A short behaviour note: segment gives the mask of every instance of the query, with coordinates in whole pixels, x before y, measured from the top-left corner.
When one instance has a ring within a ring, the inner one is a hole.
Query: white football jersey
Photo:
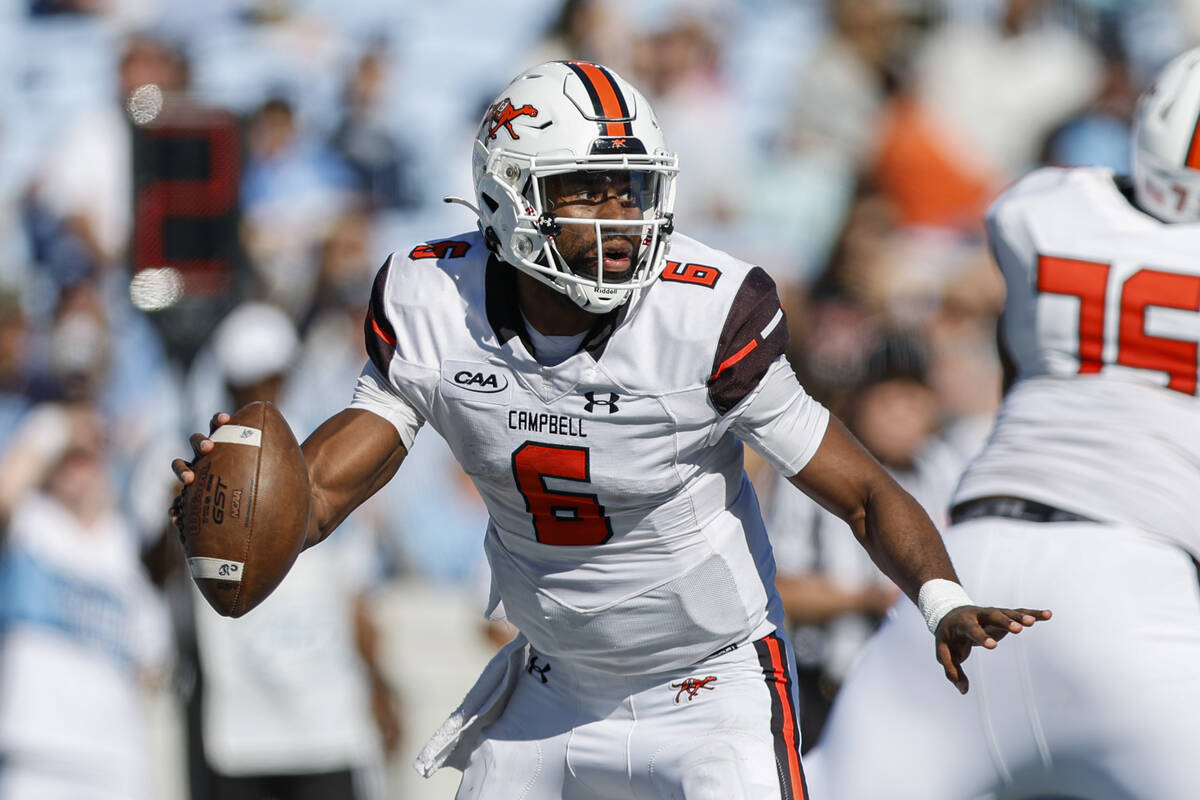
[[[990,495],[1015,495],[1042,502],[1101,521],[1124,522],[1169,537],[1200,556],[1200,401],[1196,400],[1200,322],[1200,224],[1164,224],[1134,207],[1110,170],[1096,168],[1046,169],[1032,173],[1001,196],[990,209],[987,221],[990,242],[1006,282],[1008,294],[1002,327],[1003,344],[1019,373],[1007,395],[988,444],[962,477],[954,502]]]
[[[691,664],[725,647],[771,631],[782,621],[770,549],[753,490],[743,472],[741,438],[790,475],[805,465],[824,435],[829,413],[801,390],[782,355],[787,341],[786,324],[773,283],[765,272],[677,234],[662,278],[610,313],[598,317],[575,354],[549,368],[536,360],[516,302],[516,269],[491,257],[479,233],[419,245],[406,256],[394,253],[378,274],[366,323],[367,351],[395,394],[442,435],[482,495],[491,516],[484,546],[506,615],[540,651],[615,673],[645,672]]]

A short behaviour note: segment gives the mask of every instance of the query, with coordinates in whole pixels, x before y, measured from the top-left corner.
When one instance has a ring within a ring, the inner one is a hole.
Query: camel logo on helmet
[[[506,97],[492,106],[487,115],[488,129],[485,141],[494,140],[501,128],[505,129],[513,140],[517,140],[521,137],[512,128],[512,122],[520,116],[537,117],[539,112],[534,106],[527,104],[517,107],[513,106],[510,98]]]

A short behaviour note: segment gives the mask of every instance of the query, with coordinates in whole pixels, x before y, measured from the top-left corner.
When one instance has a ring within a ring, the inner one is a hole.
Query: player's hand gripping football
[[[182,485],[170,508],[170,518],[177,531],[182,534],[182,511],[184,496],[188,486],[194,482],[196,476],[192,470],[192,461],[186,461],[181,458],[177,458],[172,461],[172,469]],[[205,434],[195,433],[188,439],[194,453],[193,460],[212,451],[214,444]],[[211,418],[209,426],[209,436],[218,428],[230,421],[232,415],[220,411]]]
[[[1049,620],[1052,614],[1050,610],[1026,609],[1013,609],[967,605],[953,609],[944,616],[938,625],[935,635],[937,660],[943,666],[946,676],[962,694],[966,694],[970,683],[961,665],[969,656],[972,648],[979,646],[989,649],[996,648],[999,640],[1011,633],[1016,634],[1040,621]]]

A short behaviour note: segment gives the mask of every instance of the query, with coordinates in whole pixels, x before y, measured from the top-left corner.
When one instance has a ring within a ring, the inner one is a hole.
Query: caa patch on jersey
[[[445,397],[503,405],[508,403],[511,395],[511,377],[506,369],[492,365],[476,362],[446,360],[441,363],[441,394]]]

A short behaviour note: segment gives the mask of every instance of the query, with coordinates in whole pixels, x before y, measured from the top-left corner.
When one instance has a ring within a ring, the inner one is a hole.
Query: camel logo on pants
[[[678,690],[675,700],[676,704],[680,703],[683,696],[686,692],[688,702],[691,702],[699,693],[703,689],[711,691],[715,689],[714,685],[710,685],[719,679],[715,676],[708,676],[702,679],[692,678],[688,678],[679,683],[674,683],[670,684],[670,688],[677,688]]]

